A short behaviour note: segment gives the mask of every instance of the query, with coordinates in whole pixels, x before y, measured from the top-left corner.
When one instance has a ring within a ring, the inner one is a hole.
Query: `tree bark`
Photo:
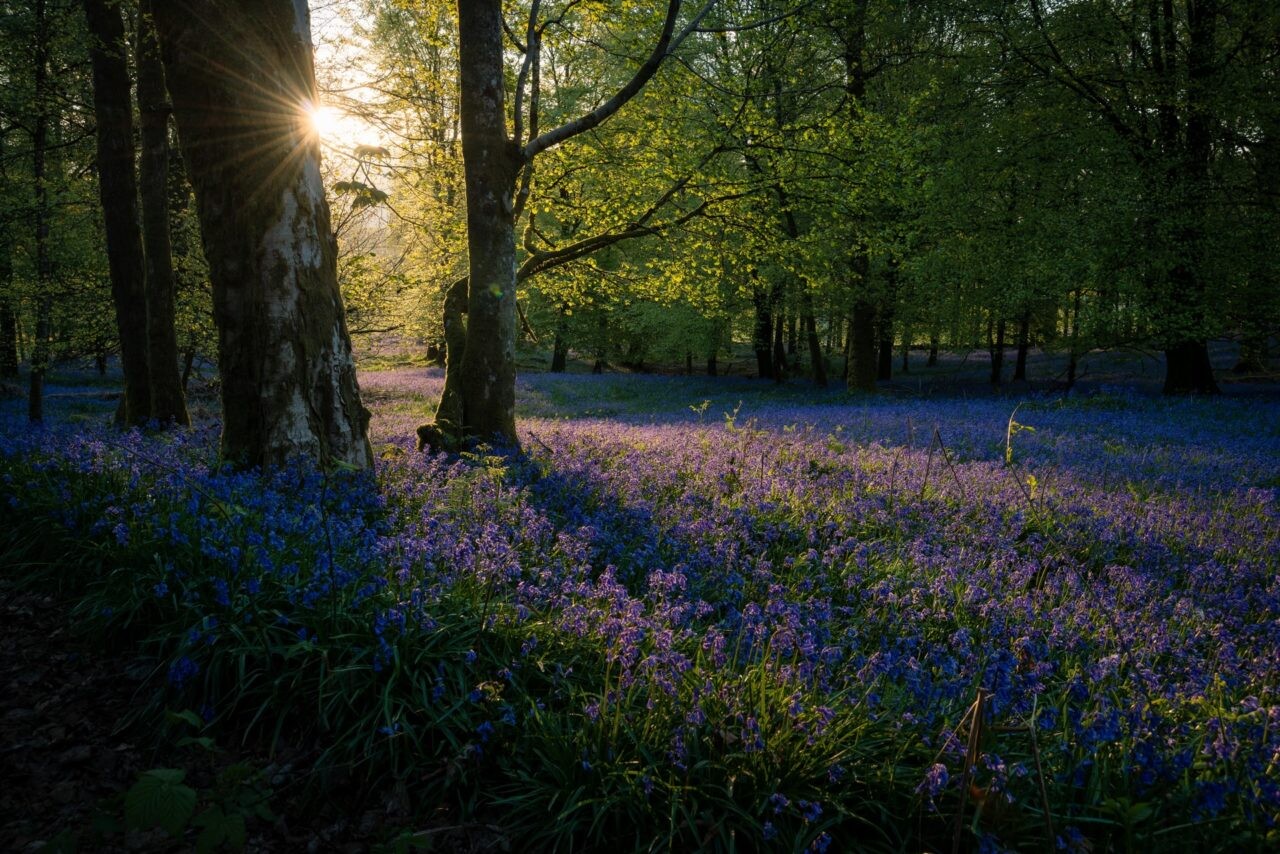
[[[5,229],[0,235],[0,378],[10,379],[18,376],[17,317],[11,294],[13,275],[12,257],[13,241],[9,230]]]
[[[52,262],[49,250],[50,229],[46,164],[49,124],[48,78],[50,54],[50,41],[46,0],[34,0],[35,41],[34,95],[35,105],[32,130],[32,173],[34,189],[34,240],[36,283],[36,316],[34,338],[31,347],[31,366],[28,391],[28,420],[34,423],[43,422],[43,388],[50,355],[52,300],[51,292]]]
[[[119,334],[124,383],[123,423],[130,425],[144,424],[151,416],[151,395],[147,361],[148,339],[145,273],[134,162],[133,114],[130,79],[126,56],[124,23],[118,7],[103,0],[82,0],[89,31],[97,146],[97,167],[114,307]]]
[[[502,12],[500,0],[459,0],[460,111],[467,205],[469,284],[467,341],[460,367],[464,425],[468,434],[518,446],[515,425],[516,264],[513,193],[523,158],[517,142],[508,138],[506,127]]]
[[[856,238],[851,259],[850,289],[854,295],[846,353],[847,388],[851,391],[875,392],[877,371],[876,358],[876,307],[869,292],[869,259],[866,247]],[[855,124],[860,120],[859,112],[865,99],[867,75],[865,65],[866,25],[869,0],[854,0],[845,20],[845,36],[843,57],[845,68],[845,90],[848,97],[849,121]]]
[[[1169,108],[1162,139],[1170,164],[1168,178],[1171,189],[1167,201],[1173,203],[1169,215],[1176,224],[1175,247],[1179,256],[1168,276],[1169,312],[1165,319],[1166,374],[1163,391],[1166,395],[1219,393],[1208,354],[1206,335],[1208,322],[1204,235],[1213,139],[1208,87],[1211,76],[1216,75],[1214,49],[1217,9],[1217,0],[1198,0],[1188,5],[1185,131],[1179,136],[1175,114]],[[1171,77],[1173,72],[1172,3],[1164,4],[1165,27],[1170,33],[1166,46],[1165,69]]]
[[[565,373],[567,366],[568,343],[557,329],[554,336],[552,357],[550,367],[550,372],[555,373]]]
[[[939,337],[936,331],[930,335],[928,356],[926,366],[929,367],[934,367],[938,364],[939,342]]]
[[[1026,370],[1029,347],[1030,312],[1024,311],[1019,320],[1019,326],[1017,336],[1017,351],[1015,367],[1015,372],[1013,378],[1014,382],[1026,380]]]
[[[855,299],[850,318],[847,345],[847,387],[849,391],[872,392],[877,391],[876,326],[876,306],[865,294],[869,260],[864,250],[856,250],[852,260],[854,281],[852,288],[860,295]]]
[[[879,314],[878,333],[879,339],[878,343],[877,380],[890,380],[892,376],[893,352],[894,345],[893,326],[893,318],[886,302]]]
[[[783,314],[779,312],[776,316],[773,340],[773,378],[775,382],[780,383],[786,381],[788,372],[787,357],[785,345],[785,319]],[[773,301],[775,305],[780,304],[780,286],[774,287]]]
[[[182,152],[195,192],[218,329],[223,421],[222,447],[225,458],[247,466],[277,465],[296,454],[355,467],[370,467],[373,456],[365,433],[369,414],[360,401],[353,357],[336,276],[336,248],[320,173],[318,140],[309,127],[307,111],[317,100],[307,5],[289,0],[168,0],[155,4],[154,11]]]
[[[815,385],[825,388],[827,384],[825,357],[818,334],[813,305],[812,296],[807,287],[802,286],[801,302],[802,322],[808,347],[811,366],[811,375]]]
[[[1066,383],[1066,388],[1069,392],[1076,384],[1079,353],[1079,331],[1081,300],[1081,292],[1078,288],[1073,293],[1069,317],[1070,321],[1069,350]]]
[[[189,425],[178,362],[178,346],[175,326],[174,279],[169,221],[168,172],[169,157],[168,128],[169,109],[163,68],[151,12],[152,0],[142,0],[138,22],[137,47],[137,93],[140,119],[141,147],[139,182],[142,219],[142,237],[145,257],[146,337],[151,418],[162,424]],[[103,0],[85,0],[90,3],[99,3]]]
[[[755,312],[755,322],[753,336],[753,346],[757,361],[757,374],[759,379],[773,379],[772,338],[773,327],[772,304],[769,292],[757,283],[753,293],[753,301]]]
[[[719,320],[714,320],[711,325],[709,347],[707,357],[707,375],[713,377],[718,376],[718,356],[722,334]]]
[[[898,272],[896,259],[890,258],[887,265],[885,293],[881,297],[878,315],[878,355],[877,378],[886,381],[891,380],[892,376],[895,318]]]
[[[989,336],[991,362],[990,381],[993,386],[1001,386],[1003,379],[1003,369],[1006,329],[1006,321],[1002,318],[995,322],[995,336],[993,341]],[[991,327],[989,321],[988,335],[991,336]]]
[[[464,421],[464,401],[461,390],[461,364],[467,345],[467,327],[464,318],[468,310],[468,279],[465,277],[454,282],[446,292],[443,310],[446,366],[445,383],[435,416],[436,428],[455,438],[462,432]]]

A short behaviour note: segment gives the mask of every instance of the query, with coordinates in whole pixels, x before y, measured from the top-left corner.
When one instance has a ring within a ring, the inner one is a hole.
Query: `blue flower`
[[[168,682],[175,687],[180,688],[188,681],[199,673],[199,665],[189,657],[184,655],[172,662],[168,671]]]

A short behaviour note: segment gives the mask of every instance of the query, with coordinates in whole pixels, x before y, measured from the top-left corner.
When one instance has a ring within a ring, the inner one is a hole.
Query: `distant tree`
[[[193,186],[213,292],[222,401],[224,456],[240,464],[269,466],[299,453],[329,463],[366,467],[373,463],[367,436],[368,413],[360,400],[351,348],[336,278],[336,248],[319,168],[319,145],[307,113],[317,102],[307,5],[289,0],[174,0],[153,5],[183,157]]]

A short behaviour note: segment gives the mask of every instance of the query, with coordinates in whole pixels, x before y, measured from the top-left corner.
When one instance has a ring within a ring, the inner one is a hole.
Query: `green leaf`
[[[125,795],[125,814],[128,825],[137,829],[160,827],[175,837],[179,836],[190,820],[194,811],[197,797],[194,789],[182,784],[186,772],[179,769],[152,769],[141,774],[138,780]]]
[[[198,730],[204,728],[204,723],[200,717],[192,710],[184,710],[180,712],[168,711],[165,716],[172,722],[184,722]]]
[[[227,814],[221,806],[216,805],[211,807],[196,818],[194,824],[203,828],[197,840],[197,851],[201,854],[208,854],[224,843],[234,850],[242,850],[247,838],[244,816],[238,813]]]
[[[215,750],[215,741],[210,737],[190,737],[188,736],[178,740],[177,746],[182,747],[195,745],[211,752]]]
[[[244,815],[239,814],[234,814],[228,817],[227,826],[227,841],[234,850],[241,850],[244,846],[247,838]]]
[[[221,807],[215,805],[195,818],[194,824],[203,828],[197,838],[196,847],[198,854],[209,854],[217,849],[227,837],[227,821],[226,816]]]

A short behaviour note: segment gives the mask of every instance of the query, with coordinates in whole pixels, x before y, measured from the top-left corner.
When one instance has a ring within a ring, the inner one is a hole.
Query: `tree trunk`
[[[461,367],[464,430],[469,434],[517,446],[515,420],[516,267],[513,194],[522,159],[516,144],[508,138],[506,127],[502,10],[501,0],[461,0],[458,4],[459,25],[460,111],[467,207],[469,276],[468,331]]]
[[[443,325],[446,342],[445,347],[446,366],[445,383],[435,416],[435,428],[456,439],[462,433],[464,426],[464,400],[461,389],[461,365],[467,345],[467,326],[464,317],[468,311],[468,279],[464,277],[452,283],[446,292],[443,308]]]
[[[1210,78],[1217,73],[1215,54],[1217,0],[1200,0],[1187,4],[1186,97],[1185,129],[1179,132],[1172,91],[1180,84],[1172,78],[1176,53],[1172,4],[1166,2],[1163,8],[1166,37],[1165,71],[1170,77],[1160,139],[1170,164],[1165,177],[1169,188],[1166,212],[1173,227],[1172,255],[1177,259],[1167,277],[1168,304],[1164,319],[1166,373],[1163,391],[1166,395],[1219,393],[1208,354],[1206,335],[1208,324],[1205,234],[1214,121],[1209,89]]]
[[[878,328],[879,339],[878,343],[877,380],[890,380],[892,376],[893,350],[894,349],[893,320],[892,314],[887,311],[888,304],[885,305],[880,313]]]
[[[722,334],[720,326],[720,320],[712,321],[710,333],[710,344],[707,356],[707,375],[714,377],[718,375],[718,356]]]
[[[898,272],[896,259],[890,258],[887,265],[885,292],[881,299],[878,314],[878,356],[877,379],[887,381],[892,379],[893,354]]]
[[[773,341],[773,380],[778,383],[784,382],[787,378],[788,369],[785,345],[785,318],[780,312],[776,317]],[[776,288],[774,299],[776,305],[779,301]]]
[[[1077,376],[1079,349],[1079,332],[1081,297],[1081,292],[1077,288],[1072,295],[1072,304],[1069,315],[1070,324],[1069,347],[1069,357],[1067,369],[1066,388],[1069,392],[1074,386]]]
[[[751,337],[751,345],[756,353],[756,376],[763,380],[773,379],[773,306],[767,291],[758,282],[752,293],[751,301],[756,311],[756,322]]]
[[[275,465],[296,454],[358,467],[373,465],[366,433],[369,414],[360,401],[353,357],[336,276],[336,249],[319,168],[319,145],[305,111],[317,102],[307,5],[289,0],[168,0],[155,4],[154,13],[183,154],[195,192],[218,329],[223,423],[223,457],[245,466]]]
[[[43,391],[45,374],[49,363],[52,305],[51,289],[52,262],[49,250],[50,235],[46,168],[49,122],[48,82],[50,47],[46,0],[34,0],[35,56],[34,83],[35,111],[32,129],[32,173],[35,197],[33,211],[36,284],[36,320],[31,355],[28,396],[28,419],[35,424],[43,421]]]
[[[876,307],[869,293],[869,260],[866,248],[855,239],[855,248],[852,254],[850,284],[854,296],[846,348],[846,381],[849,391],[876,392]],[[845,90],[848,97],[849,121],[855,125],[860,121],[860,111],[865,98],[867,74],[865,69],[866,21],[869,0],[854,0],[845,20],[843,52],[845,71]]]
[[[13,275],[12,257],[13,241],[10,231],[6,229],[0,232],[0,378],[10,379],[18,376],[17,317],[11,295]]]
[[[818,334],[811,295],[807,287],[802,287],[801,308],[803,316],[802,321],[809,352],[812,379],[817,386],[825,388],[827,384],[825,357]]]
[[[792,312],[787,315],[787,356],[792,357],[797,356],[798,346],[798,324],[796,315]]]
[[[901,372],[905,374],[909,373],[910,365],[911,331],[904,323],[902,331],[903,337],[901,355]]]
[[[134,163],[133,115],[130,78],[126,57],[124,24],[118,6],[108,4],[107,0],[83,0],[90,40],[99,187],[105,223],[107,253],[124,377],[123,424],[142,425],[151,417],[151,401],[147,359],[147,311],[144,264]]]
[[[183,354],[183,365],[181,373],[181,380],[184,396],[189,386],[190,379],[193,374],[195,358],[197,354],[193,346]]]
[[[1209,356],[1206,342],[1202,340],[1186,340],[1165,348],[1166,375],[1163,391],[1165,395],[1198,394],[1215,394],[1219,393]]]
[[[563,373],[566,371],[568,346],[566,341],[558,329],[554,336],[552,357],[550,367],[551,373]]]
[[[151,14],[152,0],[143,0],[138,18],[137,51],[137,92],[140,119],[141,151],[139,179],[142,220],[142,235],[146,267],[145,283],[147,360],[150,396],[150,417],[162,424],[190,425],[179,372],[174,300],[174,280],[168,206],[168,167],[169,159],[167,94],[162,63]],[[92,5],[103,0],[85,0]]]
[[[1020,318],[1018,332],[1015,371],[1013,378],[1014,382],[1026,380],[1026,369],[1029,345],[1030,312],[1024,311]]]
[[[938,363],[939,343],[939,336],[936,331],[930,334],[928,357],[927,362],[927,367],[936,367]]]
[[[990,381],[993,386],[1001,386],[1003,378],[1002,376],[1005,345],[1006,321],[1002,318],[995,322],[995,338],[990,343],[990,354],[991,360]],[[987,334],[990,336],[990,322]]]
[[[877,391],[876,306],[865,294],[869,261],[865,251],[858,249],[852,259],[854,283],[853,288],[858,295],[854,302],[850,319],[847,344],[847,387],[849,391],[872,392]]]

